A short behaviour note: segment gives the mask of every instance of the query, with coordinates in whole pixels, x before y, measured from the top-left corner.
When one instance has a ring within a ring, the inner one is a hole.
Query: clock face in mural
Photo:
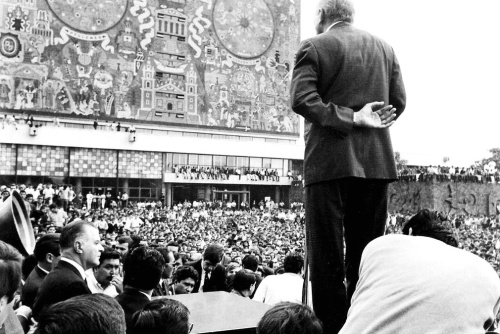
[[[123,17],[127,9],[127,0],[47,0],[48,4],[56,16],[62,21],[70,27],[76,30],[88,33],[97,33],[105,31],[116,25]]]
[[[270,9],[264,0],[255,0],[251,1],[241,0],[217,0],[213,12],[213,22],[216,34],[224,47],[232,54],[238,57],[250,59],[259,57],[266,52],[273,42],[274,34],[274,19]]]

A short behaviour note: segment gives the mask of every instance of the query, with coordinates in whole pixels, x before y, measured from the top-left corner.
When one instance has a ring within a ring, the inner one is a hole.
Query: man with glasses
[[[192,267],[198,272],[198,277],[192,293],[201,292],[222,291],[226,291],[226,284],[225,269],[220,263],[222,259],[224,250],[220,245],[212,244],[207,246],[201,259],[188,263]]]

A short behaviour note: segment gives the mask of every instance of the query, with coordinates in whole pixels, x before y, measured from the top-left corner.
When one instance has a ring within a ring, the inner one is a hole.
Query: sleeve
[[[390,86],[389,99],[389,104],[393,105],[396,110],[397,118],[401,115],[405,109],[406,105],[406,94],[405,87],[403,82],[402,75],[398,60],[394,54]]]
[[[324,103],[318,91],[318,87],[320,74],[319,57],[318,53],[314,45],[309,40],[304,41],[296,55],[296,62],[293,73],[291,87],[292,108],[294,112],[302,116],[310,122],[323,127],[329,128],[341,137],[345,137],[349,134],[353,127],[353,109],[336,105],[332,102]]]

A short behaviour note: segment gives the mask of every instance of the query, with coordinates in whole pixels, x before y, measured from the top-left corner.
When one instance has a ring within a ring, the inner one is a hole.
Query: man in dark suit
[[[44,279],[34,303],[33,310],[33,317],[37,320],[40,313],[47,307],[53,304],[79,295],[91,293],[87,285],[86,280],[85,271],[98,265],[100,254],[103,251],[98,230],[90,224],[80,220],[66,225],[62,230],[60,237],[61,258],[57,266]]]
[[[291,88],[293,111],[305,117],[305,143],[304,175],[306,199],[306,237],[311,275],[314,310],[325,325],[325,333],[337,333],[345,320],[350,299],[355,288],[358,277],[358,268],[363,249],[370,241],[383,234],[387,212],[387,191],[388,183],[397,179],[393,151],[388,127],[392,125],[405,108],[406,96],[399,65],[393,50],[387,43],[352,26],[354,10],[349,0],[320,0],[315,24],[318,35],[303,42],[297,53]],[[345,229],[346,263],[344,268],[343,228]],[[347,284],[347,292],[343,282],[345,277]]]
[[[153,290],[158,284],[165,266],[165,261],[161,253],[154,249],[145,247],[139,247],[129,250],[125,259],[124,268],[124,278],[123,283],[125,287],[123,292],[115,298],[122,307],[125,313],[125,317],[127,328],[127,333],[131,333],[131,323],[133,314],[143,308],[146,304],[150,302]]]
[[[47,234],[41,237],[37,242],[34,249],[34,255],[37,260],[37,266],[32,271],[28,277],[22,289],[21,300],[23,304],[33,309],[33,304],[39,289],[44,279],[47,275],[58,263],[61,255],[59,245],[60,233],[54,233],[52,234]]]
[[[193,267],[198,273],[198,279],[195,284],[193,291],[193,293],[201,292],[226,291],[226,275],[224,266],[220,264],[224,251],[222,247],[215,244],[210,244],[204,251],[202,259],[188,263],[186,264]]]

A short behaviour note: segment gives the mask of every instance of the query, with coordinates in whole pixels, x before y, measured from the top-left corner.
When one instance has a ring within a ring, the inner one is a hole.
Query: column
[[[205,195],[204,197],[205,201],[210,201],[211,199],[211,187],[210,185],[206,185],[205,188]]]
[[[242,189],[242,191],[244,191],[242,198],[243,203],[244,202],[247,202],[248,201],[248,197],[246,191],[248,191],[248,187],[247,186],[243,186]],[[242,203],[237,203],[240,204]]]
[[[122,195],[125,191],[129,196],[130,198],[129,188],[129,184],[128,179],[122,179],[121,188]]]
[[[74,185],[74,190],[76,194],[80,194],[78,193],[82,192],[82,181],[81,177],[74,177],[72,178],[72,182]],[[85,195],[87,194],[82,194]]]
[[[172,205],[172,184],[170,183],[164,183],[165,195],[165,205],[169,207],[169,209]]]

